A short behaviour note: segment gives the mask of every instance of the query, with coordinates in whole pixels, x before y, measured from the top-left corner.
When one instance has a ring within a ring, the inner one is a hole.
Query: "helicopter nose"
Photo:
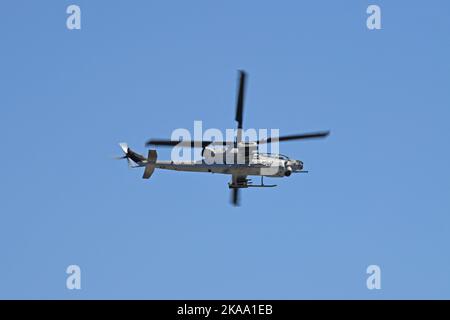
[[[302,170],[303,168],[303,162],[299,160],[291,160],[286,163],[287,172],[288,170],[289,172],[289,176],[291,172],[294,171]]]

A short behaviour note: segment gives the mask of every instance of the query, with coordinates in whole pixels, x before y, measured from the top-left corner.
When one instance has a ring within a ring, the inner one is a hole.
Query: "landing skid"
[[[251,183],[251,179],[247,179],[245,184],[241,184],[237,185],[229,184],[229,188],[231,189],[248,188],[252,187],[257,188],[269,188],[278,186],[276,185],[270,185],[264,184],[263,180],[263,176],[261,176],[261,184],[259,185],[254,185]]]
[[[248,185],[247,187],[263,188],[268,188],[275,187],[278,185]]]
[[[249,187],[261,187],[259,188],[270,187],[268,188],[272,187],[276,187],[278,185],[265,185],[263,181],[263,176],[261,176],[261,184],[259,185],[249,185]]]

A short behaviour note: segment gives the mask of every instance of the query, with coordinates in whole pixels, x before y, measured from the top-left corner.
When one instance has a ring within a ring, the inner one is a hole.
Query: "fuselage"
[[[288,176],[293,172],[300,171],[303,169],[303,163],[299,160],[292,160],[285,156],[276,154],[264,154],[255,153],[242,159],[241,163],[234,158],[225,159],[213,159],[210,157],[205,157],[201,160],[197,161],[182,161],[160,160],[156,161],[155,168],[178,171],[197,172],[203,172],[251,176],[283,177]],[[146,160],[138,164],[140,166],[146,166]]]

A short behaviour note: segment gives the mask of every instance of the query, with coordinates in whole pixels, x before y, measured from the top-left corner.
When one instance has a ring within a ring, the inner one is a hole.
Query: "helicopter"
[[[245,71],[240,70],[239,73],[235,120],[237,124],[236,136],[234,141],[204,140],[199,141],[187,140],[149,139],[146,143],[146,147],[157,146],[161,147],[196,148],[202,148],[202,160],[193,161],[157,160],[157,150],[150,148],[146,157],[130,149],[126,143],[119,143],[124,155],[117,158],[127,160],[130,167],[136,168],[145,167],[142,179],[150,179],[155,169],[161,169],[190,172],[205,172],[231,175],[231,180],[227,185],[231,190],[231,202],[235,207],[240,204],[239,189],[250,188],[264,188],[277,187],[272,184],[264,184],[263,177],[288,177],[295,173],[308,173],[304,169],[303,161],[293,159],[278,153],[261,153],[258,148],[262,145],[288,141],[324,138],[329,135],[331,131],[322,131],[264,138],[254,141],[247,141],[243,135],[243,121],[244,99],[247,75]],[[261,176],[261,184],[254,184],[247,176]]]

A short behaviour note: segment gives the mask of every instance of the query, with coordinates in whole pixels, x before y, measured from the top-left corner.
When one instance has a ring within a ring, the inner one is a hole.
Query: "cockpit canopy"
[[[276,158],[280,160],[290,160],[290,158],[285,155],[279,154],[266,153],[262,153],[258,155],[265,157]]]

